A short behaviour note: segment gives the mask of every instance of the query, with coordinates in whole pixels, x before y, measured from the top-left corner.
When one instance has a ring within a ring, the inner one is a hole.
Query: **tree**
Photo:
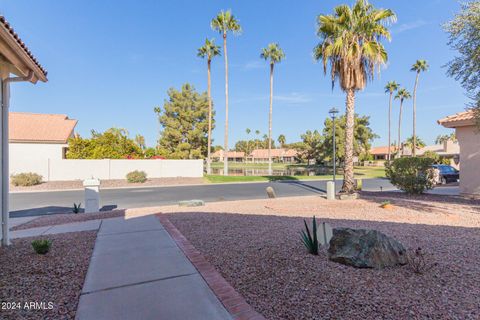
[[[225,106],[225,126],[224,147],[225,151],[224,156],[224,175],[228,175],[228,113],[229,109],[228,80],[228,66],[227,43],[227,32],[233,32],[233,34],[241,34],[241,27],[239,23],[232,14],[230,10],[226,11],[222,10],[216,17],[212,19],[211,24],[211,28],[216,31],[222,34],[223,40],[224,59],[225,67],[225,97],[226,101]]]
[[[208,125],[208,116],[209,108],[208,97],[206,92],[199,94],[191,84],[183,84],[181,91],[172,88],[168,90],[169,99],[164,102],[163,108],[156,107],[154,110],[163,129],[158,144],[159,154],[168,158],[179,159],[200,159],[205,157],[207,153]],[[214,127],[214,121],[212,116],[212,127]]]
[[[429,67],[427,61],[425,60],[417,60],[415,64],[412,66],[411,71],[417,72],[416,73],[416,77],[413,94],[413,137],[412,156],[416,157],[416,151],[417,147],[416,138],[416,99],[418,83],[420,73],[423,72],[427,71]]]
[[[404,146],[410,149],[412,153],[412,156],[414,156],[414,148],[420,149],[426,146],[425,142],[420,138],[418,136],[416,137],[412,137],[414,136],[410,137],[404,142]]]
[[[144,150],[146,149],[146,145],[144,136],[137,134],[135,137],[135,142],[140,149]]]
[[[395,99],[400,99],[399,119],[398,130],[398,137],[397,144],[398,142],[397,151],[397,156],[401,157],[401,130],[402,116],[403,104],[404,100],[411,99],[411,94],[404,88],[400,88],[402,89],[399,89],[395,97]]]
[[[299,156],[302,160],[307,162],[309,164],[314,159],[316,164],[321,161],[323,157],[321,152],[322,148],[323,138],[317,130],[313,131],[308,130],[303,134],[301,136],[302,142],[303,142],[299,151]]]
[[[457,56],[447,64],[447,74],[460,82],[463,88],[467,91],[469,96],[474,102],[466,106],[473,109],[476,116],[478,129],[480,126],[480,56],[479,52],[480,44],[480,0],[475,0],[463,3],[460,12],[449,22],[444,25],[444,28],[449,35],[449,46],[458,52]]]
[[[354,131],[355,97],[356,91],[364,89],[368,80],[373,80],[376,68],[380,72],[380,66],[387,62],[387,53],[381,42],[382,39],[390,40],[390,33],[387,26],[391,21],[395,21],[396,17],[391,9],[376,9],[366,0],[357,0],[353,6],[341,5],[336,7],[333,15],[320,15],[317,22],[318,26],[317,33],[321,40],[314,50],[314,59],[322,61],[325,75],[327,71],[327,66],[330,65],[332,85],[338,80],[341,88],[346,94],[345,165],[342,192],[351,193],[355,191],[355,185],[353,167],[353,149]]]
[[[144,156],[141,149],[136,142],[128,137],[128,133],[125,129],[117,128],[111,128],[102,133],[96,132],[95,130],[91,130],[91,139],[82,138],[78,135],[68,140],[69,147],[66,155],[68,159],[123,159],[128,157],[139,158]]]
[[[439,135],[436,137],[435,144],[442,144],[447,141],[452,141],[456,142],[457,140],[455,132],[450,133],[452,134]]]
[[[204,45],[198,49],[197,56],[202,58],[207,59],[207,91],[209,107],[208,114],[208,132],[207,155],[207,174],[211,174],[211,147],[212,117],[212,109],[211,86],[211,62],[214,57],[220,55],[220,47],[214,44],[214,39],[210,40],[207,38]]]
[[[265,48],[263,48],[260,57],[264,60],[269,61],[270,67],[270,94],[269,117],[268,145],[268,174],[272,176],[272,159],[271,155],[272,141],[272,122],[273,100],[273,83],[274,67],[276,63],[280,63],[285,57],[285,55],[283,51],[277,43],[271,43]]]
[[[250,147],[249,143],[250,145],[250,140],[249,135],[250,137],[251,130],[250,128],[246,128],[246,133],[248,137],[247,144],[247,150],[250,150],[249,146]],[[251,152],[251,151],[247,153],[245,155],[247,158],[248,156]]]
[[[370,127],[370,116],[361,116],[355,113],[354,124],[354,129],[353,152],[354,156],[368,155],[373,140],[378,137]],[[345,161],[345,130],[346,118],[344,114],[335,120],[336,154],[337,159],[340,163]],[[322,154],[324,155],[324,159],[328,161],[332,161],[333,149],[333,123],[332,119],[328,117],[324,122],[323,136],[324,138],[322,145]]]
[[[257,150],[259,147],[258,141],[260,141],[259,138],[261,133],[260,130],[255,130],[255,135],[259,137],[256,139],[255,140],[255,144]]]
[[[280,134],[277,140],[280,145],[281,149],[282,147],[283,149],[286,142],[286,138],[284,134]]]
[[[391,159],[391,122],[392,102],[393,95],[399,88],[399,84],[394,81],[389,81],[385,87],[385,93],[389,93],[389,101],[388,122],[388,151],[387,160],[390,161]]]

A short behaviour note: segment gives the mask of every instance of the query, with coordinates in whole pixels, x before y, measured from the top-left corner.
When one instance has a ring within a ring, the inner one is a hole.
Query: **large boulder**
[[[333,230],[333,236],[330,241],[330,245],[328,251],[329,259],[336,262],[360,268],[374,268],[379,269],[393,266],[406,264],[406,251],[403,245],[397,241],[376,230],[341,228],[337,228]]]

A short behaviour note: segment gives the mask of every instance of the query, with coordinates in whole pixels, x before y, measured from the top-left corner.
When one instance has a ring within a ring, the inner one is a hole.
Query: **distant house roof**
[[[69,119],[66,115],[54,114],[39,114],[15,112],[10,112],[9,121],[9,138],[10,142],[59,143],[66,143],[72,135],[78,120]]]
[[[372,155],[384,155],[388,154],[388,146],[380,146],[378,147],[372,147],[369,152]],[[396,147],[395,146],[391,146],[390,149],[391,153],[393,153],[396,151]]]
[[[230,158],[243,158],[245,157],[245,153],[244,152],[230,151],[228,152],[227,153],[227,157]],[[224,156],[224,150],[216,150],[211,156],[211,157],[216,158],[223,158]]]
[[[274,157],[293,157],[297,156],[298,152],[296,150],[292,149],[287,149],[280,148],[276,149],[271,149],[271,156]],[[268,158],[268,149],[256,149],[251,152],[250,157],[263,159]]]
[[[437,121],[440,125],[441,125],[448,128],[452,128],[461,126],[465,126],[474,125],[475,115],[473,110],[467,110],[469,111],[460,112],[453,115],[451,115]]]
[[[3,51],[4,54],[8,54],[7,58],[13,63],[17,62],[16,67],[20,67],[20,70],[24,73],[26,73],[25,69],[22,70],[21,65],[18,61],[19,58],[26,62],[30,69],[34,71],[34,79],[31,81],[36,82],[37,78],[43,81],[47,81],[47,72],[38,61],[8,22],[5,17],[0,15],[0,38],[3,42],[5,40],[9,47],[14,48],[16,53],[12,54],[6,51]]]

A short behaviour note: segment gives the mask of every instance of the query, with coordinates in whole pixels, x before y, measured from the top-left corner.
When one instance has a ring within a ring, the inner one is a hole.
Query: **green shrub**
[[[73,205],[73,210],[72,208],[73,213],[78,214],[80,211],[81,207],[81,203],[78,204],[78,206],[75,202]]]
[[[42,176],[36,173],[28,172],[30,173],[26,173],[12,174],[11,177],[11,183],[15,186],[32,186],[37,185],[42,183]]]
[[[42,239],[32,240],[31,244],[33,248],[37,254],[45,254],[49,252],[52,243],[50,240]]]
[[[310,233],[310,230],[307,224],[306,220],[304,220],[305,230],[302,230],[301,234],[302,236],[302,241],[310,254],[317,255],[318,255],[319,243],[318,244],[317,233],[317,225],[316,220],[314,215],[312,223],[312,233]]]
[[[147,175],[144,171],[140,171],[136,170],[127,174],[126,178],[129,183],[144,183],[147,179]]]
[[[427,190],[432,189],[435,185],[433,169],[430,167],[434,162],[434,160],[430,158],[416,157],[410,157],[408,158],[400,158],[396,159],[391,162],[386,164],[386,176],[394,186],[395,186],[409,194],[420,194]]]

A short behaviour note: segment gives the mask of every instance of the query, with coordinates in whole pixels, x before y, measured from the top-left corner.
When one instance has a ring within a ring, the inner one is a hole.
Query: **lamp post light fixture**
[[[333,176],[334,190],[334,194],[336,194],[336,143],[335,126],[336,128],[335,122],[337,115],[339,112],[337,108],[333,107],[329,110],[329,113],[332,119],[333,123],[333,133],[332,131],[333,137]]]

